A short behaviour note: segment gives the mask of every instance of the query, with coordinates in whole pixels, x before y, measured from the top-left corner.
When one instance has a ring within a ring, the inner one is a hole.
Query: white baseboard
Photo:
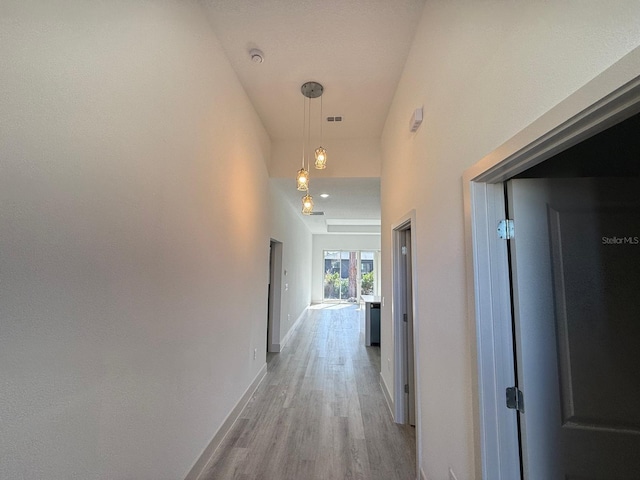
[[[385,398],[387,406],[389,409],[391,416],[394,420],[395,422],[395,418],[394,414],[395,408],[394,403],[390,394],[388,390],[387,386],[381,373],[380,374],[380,378],[379,382],[380,386]]]
[[[265,363],[254,379],[235,406],[226,418],[212,439],[185,478],[185,480],[198,480],[203,472],[207,469],[214,454],[239,417],[267,373],[267,364]]]
[[[298,318],[291,327],[285,336],[280,343],[269,344],[268,352],[273,353],[277,353],[281,352],[284,348],[286,343],[288,342],[295,330],[298,326],[308,307],[306,307]]]
[[[278,353],[284,348],[299,325],[302,319],[307,312],[308,307],[306,307],[299,316],[289,330],[278,346]]]

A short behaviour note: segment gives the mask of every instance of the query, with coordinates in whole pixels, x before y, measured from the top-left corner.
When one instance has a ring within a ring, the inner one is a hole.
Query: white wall
[[[340,177],[379,177],[381,165],[380,144],[378,139],[328,139],[322,142],[327,151],[329,156],[330,167],[323,170],[313,170],[313,178]],[[271,160],[269,167],[270,176],[274,178],[290,178],[292,174],[301,165],[301,143],[299,139],[292,140],[273,139]]]
[[[230,411],[265,364],[265,351],[269,237],[268,138],[197,3],[176,1],[138,2],[30,1],[4,0],[0,9],[0,232],[0,479],[183,479]]]
[[[271,208],[271,220],[270,224],[271,238],[282,243],[281,309],[279,338],[281,345],[289,332],[292,326],[310,303],[311,281],[311,272],[310,253],[312,246],[312,235],[300,217],[300,213],[291,206],[282,193],[272,184],[270,188]]]
[[[382,141],[382,212],[383,296],[391,296],[391,226],[415,207],[417,219],[412,231],[416,239],[417,282],[415,286],[420,397],[418,429],[421,435],[420,466],[428,480],[447,480],[450,466],[459,479],[480,478],[477,462],[479,445],[474,442],[472,392],[476,371],[470,352],[475,336],[466,314],[465,270],[461,176],[464,171],[640,44],[640,3],[634,1],[602,2],[588,1],[514,3],[498,1],[470,2],[428,1],[386,123]],[[382,358],[392,357],[391,301],[382,310]],[[424,123],[414,135],[406,128],[412,111],[424,105]],[[392,392],[393,364],[389,370],[383,361],[382,378]],[[412,170],[411,178],[403,174]]]
[[[323,299],[324,265],[323,250],[367,250],[372,251],[381,249],[380,235],[357,235],[328,234],[324,235],[313,235],[312,262],[312,303],[321,303]]]

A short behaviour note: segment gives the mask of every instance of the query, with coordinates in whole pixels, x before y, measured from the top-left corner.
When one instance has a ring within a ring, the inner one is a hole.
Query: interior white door
[[[515,221],[515,237],[510,240],[518,385],[524,396],[524,413],[520,414],[524,478],[528,480],[630,480],[640,477],[640,179],[527,179],[513,180],[507,183],[509,216]]]

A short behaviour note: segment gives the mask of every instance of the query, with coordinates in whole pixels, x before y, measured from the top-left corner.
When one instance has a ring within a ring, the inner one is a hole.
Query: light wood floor
[[[362,311],[351,305],[310,309],[284,350],[277,354],[269,354],[267,375],[240,417],[215,454],[212,462],[199,480],[342,480],[351,479],[374,480],[415,480],[415,433],[412,427],[394,424],[379,384],[380,360],[380,347],[364,347]]]

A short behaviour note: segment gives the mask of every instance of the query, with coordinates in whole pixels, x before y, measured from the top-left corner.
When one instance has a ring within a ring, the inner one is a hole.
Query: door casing
[[[270,243],[270,273],[269,284],[270,284],[268,305],[267,348],[267,352],[279,352],[281,348],[280,333],[282,294],[282,265],[283,243],[271,238]]]
[[[507,261],[506,242],[498,239],[496,229],[498,221],[504,218],[504,205],[503,182],[531,167],[635,114],[640,112],[640,78],[637,73],[640,62],[640,47],[630,53],[465,172],[463,176],[463,192],[464,196],[468,310],[472,338],[477,339],[471,345],[475,376],[473,393],[476,478],[510,480],[521,477],[516,417],[514,412],[505,408],[505,388],[514,384],[513,344],[509,288],[509,267]]]
[[[416,349],[413,307],[414,303],[413,294],[414,290],[412,277],[414,269],[412,264],[412,245],[408,245],[408,257],[401,251],[408,237],[410,243],[414,235],[410,235],[412,224],[410,220],[393,229],[393,283],[394,287],[393,306],[395,349],[395,393],[395,422],[405,424],[415,422],[415,369],[416,365],[415,358]],[[404,316],[406,312],[408,321],[411,325],[405,325]],[[409,392],[405,392],[405,384],[410,384]],[[410,326],[412,334],[407,334]],[[409,394],[413,395],[413,399],[409,399]]]
[[[418,289],[417,284],[416,249],[417,237],[415,229],[416,221],[416,213],[413,209],[392,225],[392,272],[393,278],[392,305],[394,360],[394,418],[397,423],[407,423],[408,419],[407,407],[404,397],[405,359],[407,355],[407,346],[404,338],[403,307],[407,302],[405,272],[401,265],[403,261],[401,250],[403,232],[411,228],[411,279],[413,295],[411,295],[410,306],[412,314],[413,330],[413,359],[415,411],[416,437],[416,471],[418,472],[421,459],[422,432],[420,426],[421,410],[420,391],[418,379],[420,378],[419,329],[418,314],[415,299],[415,293]]]

